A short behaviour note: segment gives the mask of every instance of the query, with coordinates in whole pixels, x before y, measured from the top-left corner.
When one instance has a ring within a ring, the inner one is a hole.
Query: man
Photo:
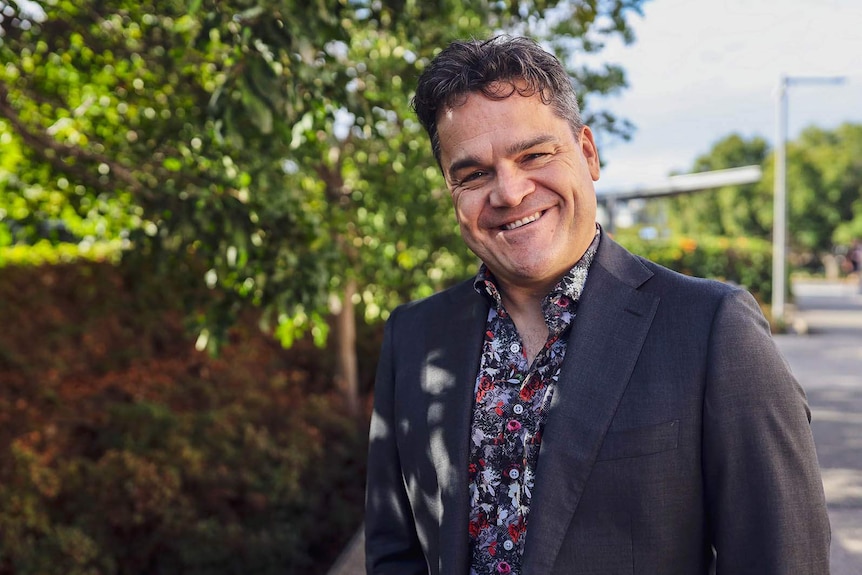
[[[682,276],[625,251],[597,227],[594,185],[601,168],[592,132],[581,121],[572,85],[559,62],[528,39],[503,37],[484,42],[455,43],[442,52],[421,76],[413,105],[428,133],[451,194],[463,239],[483,262],[477,277],[429,298],[397,308],[389,320],[379,364],[370,441],[366,525],[367,570],[374,574],[707,574],[828,574],[829,527],[804,394],[777,352],[759,308],[747,292],[721,283]]]

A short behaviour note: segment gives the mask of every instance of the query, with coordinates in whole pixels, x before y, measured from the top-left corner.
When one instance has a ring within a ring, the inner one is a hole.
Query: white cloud
[[[611,187],[637,183],[643,176],[661,177],[691,165],[695,157],[708,151],[715,141],[733,132],[762,136],[772,141],[775,132],[776,92],[780,75],[801,76],[846,76],[844,85],[793,86],[789,93],[789,125],[791,138],[809,124],[830,128],[846,121],[862,123],[862,35],[857,31],[862,22],[862,1],[850,0],[811,2],[807,0],[654,0],[645,4],[644,17],[635,19],[636,42],[629,47],[611,43],[601,58],[621,64],[626,69],[631,88],[602,104],[634,122],[638,129],[630,143],[617,143],[599,151],[608,165],[602,177],[602,186]]]

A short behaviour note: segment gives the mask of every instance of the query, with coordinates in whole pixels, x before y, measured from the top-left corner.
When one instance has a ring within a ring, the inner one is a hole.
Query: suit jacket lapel
[[[637,259],[605,236],[591,269],[572,329],[566,355],[545,425],[530,512],[522,566],[525,575],[537,575],[550,573],[608,428],[627,385],[658,304],[658,297],[635,290],[652,275]]]
[[[439,501],[439,548],[441,573],[463,573],[468,563],[468,520],[469,514],[468,467],[470,430],[475,380],[479,366],[483,336],[488,310],[487,303],[473,290],[472,282],[466,282],[452,293],[452,305],[430,321],[427,337],[423,388],[428,399],[427,420],[431,457],[436,471]]]

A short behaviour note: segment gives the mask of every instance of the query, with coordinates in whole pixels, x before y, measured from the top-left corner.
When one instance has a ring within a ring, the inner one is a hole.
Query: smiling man
[[[597,226],[594,183],[600,176],[599,156],[590,128],[582,124],[572,84],[559,62],[529,39],[501,37],[489,41],[456,42],[443,51],[420,77],[414,104],[449,188],[463,239],[483,262],[476,277],[432,297],[397,308],[389,320],[379,365],[370,438],[366,525],[366,552],[368,573],[465,575],[518,574],[828,574],[829,527],[804,394],[777,352],[759,308],[747,292],[721,283],[682,276],[623,250]]]

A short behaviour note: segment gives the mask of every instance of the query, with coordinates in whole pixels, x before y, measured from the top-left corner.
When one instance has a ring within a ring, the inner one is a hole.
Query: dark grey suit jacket
[[[747,292],[721,283],[685,277],[631,254],[607,237],[602,237],[578,310],[544,432],[527,528],[522,572],[526,575],[574,574],[725,575],[828,574],[830,531],[804,394],[779,355],[758,306]],[[427,299],[398,308],[388,322],[378,372],[370,440],[366,519],[367,573],[460,575],[468,572],[468,456],[473,396],[488,306],[467,281]]]

